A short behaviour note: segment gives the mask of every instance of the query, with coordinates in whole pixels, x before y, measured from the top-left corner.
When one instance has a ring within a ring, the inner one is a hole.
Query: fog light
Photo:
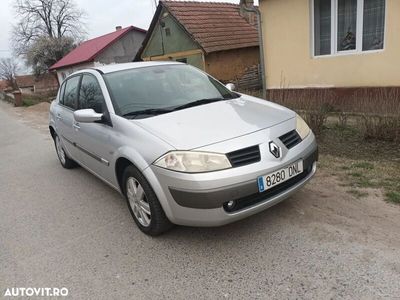
[[[236,202],[233,200],[229,201],[226,203],[226,206],[227,210],[233,210],[234,206],[235,208]]]

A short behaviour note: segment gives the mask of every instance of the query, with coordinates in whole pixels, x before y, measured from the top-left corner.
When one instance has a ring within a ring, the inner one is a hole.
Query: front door
[[[107,181],[112,182],[114,174],[113,170],[110,170],[110,160],[114,151],[111,141],[113,132],[112,129],[111,124],[107,124],[98,122],[92,123],[75,123],[76,139],[76,145],[79,151],[79,161],[88,168]],[[98,113],[107,114],[107,108],[102,91],[96,77],[90,74],[84,74],[82,78],[79,95],[78,105],[78,109],[92,109]]]

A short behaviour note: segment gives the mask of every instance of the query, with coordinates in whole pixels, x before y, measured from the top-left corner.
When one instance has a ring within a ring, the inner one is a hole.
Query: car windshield
[[[211,77],[192,66],[180,64],[174,65],[163,65],[132,69],[114,72],[103,75],[105,79],[117,114],[123,116],[130,116],[141,115],[141,117],[147,117],[158,114],[165,113],[178,109],[182,109],[215,101],[237,98],[237,94],[229,90],[223,85]]]

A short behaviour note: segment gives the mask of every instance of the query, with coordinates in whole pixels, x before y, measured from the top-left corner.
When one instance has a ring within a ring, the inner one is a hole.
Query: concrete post
[[[23,105],[22,98],[22,94],[20,90],[18,90],[13,92],[14,98],[14,105],[17,107],[19,107]]]

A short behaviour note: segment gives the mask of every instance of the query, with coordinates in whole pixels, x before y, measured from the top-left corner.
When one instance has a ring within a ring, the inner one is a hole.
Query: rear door
[[[76,138],[77,148],[80,150],[79,157],[80,162],[88,168],[107,181],[111,182],[114,174],[112,170],[110,172],[110,160],[114,151],[112,140],[113,128],[111,124],[106,122],[84,123],[75,123],[76,127]],[[78,104],[78,109],[93,109],[96,113],[108,114],[108,110],[102,90],[97,79],[93,74],[85,73],[82,77],[80,88]]]
[[[64,148],[70,157],[75,160],[79,160],[78,155],[77,149],[74,145],[76,138],[73,113],[77,109],[79,87],[81,76],[77,75],[70,78],[62,84],[65,86],[61,91],[64,95],[60,95],[59,104],[56,114],[56,122],[57,132],[61,139],[63,144]]]

